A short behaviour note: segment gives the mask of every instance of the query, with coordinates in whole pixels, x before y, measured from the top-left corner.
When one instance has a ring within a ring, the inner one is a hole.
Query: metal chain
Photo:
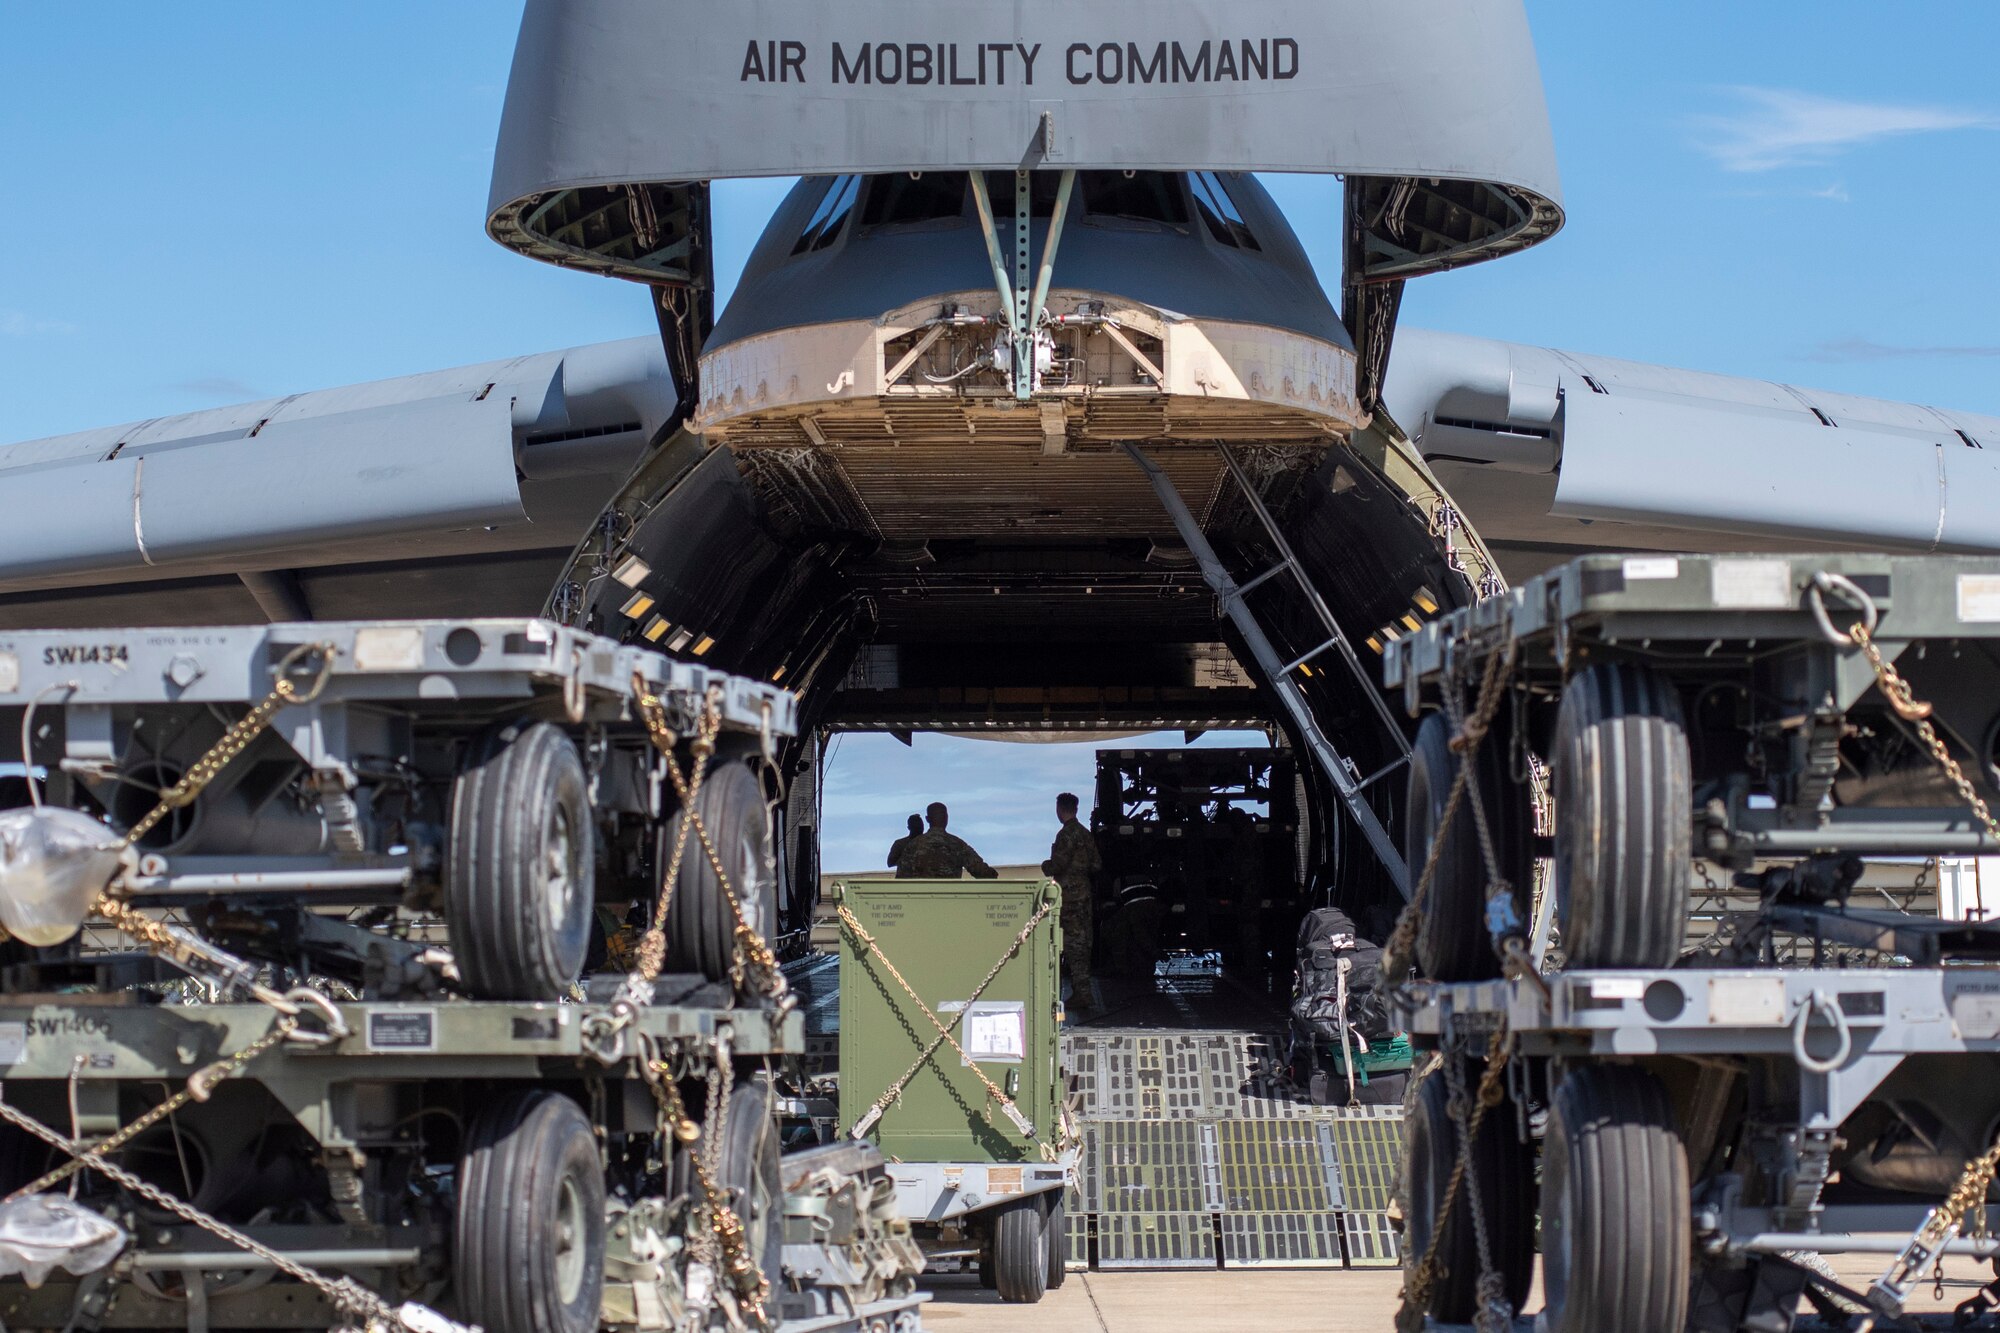
[[[184,1220],[264,1260],[274,1268],[320,1292],[344,1312],[396,1324],[399,1313],[381,1297],[349,1278],[333,1279],[299,1262],[157,1187],[51,1129],[0,1100],[0,1118],[48,1144],[71,1154],[79,1165],[104,1175],[115,1183]]]
[[[279,1013],[270,1032],[237,1053],[193,1073],[183,1089],[98,1144],[85,1148],[0,1100],[0,1119],[67,1153],[73,1160],[6,1197],[10,1200],[47,1189],[81,1169],[94,1171],[181,1219],[260,1258],[276,1270],[320,1292],[344,1314],[363,1317],[371,1327],[409,1327],[401,1311],[350,1278],[332,1279],[110,1162],[109,1155],[190,1102],[207,1100],[218,1083],[240,1072],[260,1056],[301,1032],[302,994],[281,994],[255,982],[255,969],[222,949],[140,914],[113,886],[103,891],[91,909],[117,929],[198,976],[211,964],[229,986],[240,986]],[[275,667],[273,690],[231,725],[123,836],[124,846],[133,848],[173,810],[187,807],[266,730],[279,709],[310,703],[320,696],[330,676],[336,645],[322,641],[295,646]],[[346,1035],[337,1011],[315,994],[316,1009],[328,1030],[314,1036],[322,1041]],[[302,690],[289,673],[313,656],[319,664],[310,684]]]
[[[1449,1094],[1447,1107],[1458,1131],[1459,1141],[1455,1173],[1461,1177],[1473,1226],[1477,1267],[1475,1333],[1504,1333],[1511,1324],[1512,1310],[1505,1300],[1504,1283],[1494,1266],[1480,1174],[1472,1165],[1472,1153],[1479,1121],[1474,1119],[1472,1109],[1467,1105],[1463,1063],[1454,1056],[1446,1059],[1443,1070]],[[1488,1108],[1484,1097],[1498,1092],[1497,1080],[1491,1083],[1482,1075],[1480,1121]]]
[[[724,1155],[729,1133],[728,1121],[733,1080],[733,1068],[722,1045],[722,1040],[719,1036],[715,1056],[706,1073],[706,1101],[703,1136],[696,1149],[702,1156],[711,1179],[726,1182]],[[722,1255],[724,1272],[727,1268],[728,1256]]]
[[[1915,698],[1912,687],[1884,657],[1865,624],[1857,622],[1848,629],[1848,636],[1866,656],[1884,695],[1898,716],[1912,723],[1934,760],[1991,838],[2000,841],[2000,825],[1959,764],[1952,756],[1930,720],[1934,706]]]
[[[1471,785],[1479,751],[1492,725],[1512,669],[1516,645],[1510,640],[1504,651],[1488,656],[1478,698],[1470,717],[1461,717],[1461,702],[1455,683],[1446,684],[1445,705],[1455,733],[1450,745],[1460,760],[1418,883],[1400,917],[1385,953],[1384,981],[1392,986],[1409,974],[1422,928],[1423,910],[1441,858],[1446,835]],[[1459,1194],[1472,1174],[1472,1147],[1488,1110],[1499,1105],[1506,1095],[1500,1078],[1511,1056],[1505,1023],[1492,1034],[1474,1105],[1466,1109],[1457,1053],[1448,1054],[1446,1074],[1459,1142],[1455,1164],[1448,1180],[1425,1254],[1409,1275],[1404,1292],[1405,1310],[1422,1310],[1443,1270],[1439,1256],[1444,1231]],[[1478,1181],[1469,1186],[1479,1270],[1476,1327],[1483,1333],[1504,1327],[1513,1314],[1504,1297],[1504,1280],[1493,1266]],[[1471,800],[1488,881],[1496,887],[1505,885],[1483,807],[1476,791]],[[1541,981],[1519,940],[1510,936],[1502,955],[1507,973]]]
[[[1451,1212],[1471,1170],[1471,1144],[1475,1141],[1487,1112],[1504,1101],[1505,1091],[1500,1080],[1511,1055],[1504,1022],[1491,1036],[1485,1067],[1474,1100],[1464,1123],[1459,1126],[1459,1151],[1440,1204],[1434,1213],[1434,1227],[1426,1251],[1407,1279],[1403,1295],[1406,1307],[1420,1310],[1428,1304],[1434,1283],[1447,1272],[1440,1258],[1441,1241]],[[1481,1239],[1481,1272],[1479,1282],[1482,1316],[1485,1312],[1488,1292],[1499,1290],[1483,1240],[1484,1227],[1476,1196],[1469,1202],[1475,1213],[1476,1239]],[[1454,1053],[1444,1057],[1449,1081],[1449,1066],[1459,1057]]]
[[[900,1096],[908,1081],[930,1060],[940,1045],[948,1042],[1020,1132],[1037,1142],[1045,1158],[1052,1160],[1062,1151],[1039,1139],[1034,1127],[1010,1097],[1000,1089],[965,1051],[952,1032],[912,986],[844,902],[836,906],[841,921],[871,956],[876,957],[938,1033],[905,1073],[893,1082],[849,1131],[850,1137],[860,1137]],[[1055,900],[1047,899],[1038,907],[965,1001],[968,1006],[979,998],[1009,960],[1024,946],[1038,924],[1050,914]]]
[[[1871,1302],[1878,1294],[1894,1301],[1897,1310],[1921,1276],[1923,1268],[1940,1254],[1971,1212],[1976,1235],[1984,1233],[1984,1202],[2000,1167],[2000,1142],[1969,1163],[1941,1205],[1930,1212],[1913,1235],[1910,1243],[1871,1288]],[[1882,693],[1898,716],[1913,725],[1931,756],[1991,838],[2000,841],[2000,825],[1930,721],[1934,706],[1916,698],[1910,684],[1882,654],[1866,622],[1855,622],[1846,635],[1866,655]]]
[[[326,640],[293,647],[275,666],[273,690],[228,728],[122,837],[126,848],[135,847],[170,811],[190,805],[221,772],[262,734],[281,707],[307,704],[317,699],[324,689],[332,669],[336,646]],[[101,892],[90,910],[158,956],[204,980],[215,981],[226,990],[240,989],[289,1018],[296,1018],[301,1009],[297,1000],[257,983],[257,968],[201,938],[141,914],[120,892],[116,879]],[[347,1034],[331,1005],[318,1004],[328,1032],[313,1035],[319,1040]],[[302,690],[289,673],[313,656],[319,661],[309,686]]]
[[[1871,1303],[1888,1312],[1879,1296],[1894,1300],[1894,1313],[1900,1313],[1904,1301],[1920,1279],[1925,1266],[1941,1259],[1944,1245],[1959,1231],[1969,1212],[1973,1218],[1973,1235],[1985,1234],[1984,1202],[2000,1168],[2000,1142],[1969,1163],[1943,1202],[1929,1213],[1887,1271],[1870,1288]]]
[[[330,675],[336,645],[323,641],[299,645],[282,658],[274,671],[274,687],[268,695],[224,731],[223,735],[187,770],[179,781],[162,793],[159,802],[126,831],[124,843],[133,847],[172,811],[190,805],[213,779],[262,734],[279,708],[309,703],[318,698]],[[320,664],[309,689],[302,693],[287,673],[307,659],[317,654]]]
[[[1395,986],[1409,975],[1422,926],[1423,910],[1440,862],[1446,835],[1464,798],[1477,754],[1505,692],[1504,685],[1514,659],[1514,645],[1510,642],[1505,652],[1489,656],[1479,698],[1471,717],[1465,720],[1451,742],[1461,759],[1424,864],[1410,900],[1399,916],[1385,951],[1384,981]],[[1454,687],[1447,686],[1448,697]]]
[[[741,1219],[718,1184],[703,1153],[695,1147],[704,1131],[689,1115],[672,1068],[659,1057],[648,1036],[648,1056],[640,1066],[658,1107],[663,1153],[667,1144],[676,1143],[687,1153],[707,1210],[708,1226],[721,1252],[723,1275],[737,1295],[745,1318],[757,1328],[771,1327],[769,1312],[770,1284],[749,1254],[747,1233]],[[718,1143],[722,1138],[718,1125],[711,1137]],[[715,1074],[710,1071],[712,1096]]]
[[[762,934],[750,924],[738,894],[695,804],[715,749],[720,722],[717,694],[711,690],[697,724],[697,732],[690,744],[693,762],[685,773],[674,751],[679,739],[667,719],[664,702],[647,688],[642,676],[635,672],[632,680],[637,707],[655,749],[661,754],[671,783],[682,806],[683,816],[663,878],[652,921],[637,947],[637,971],[647,982],[658,976],[665,957],[665,922],[692,830],[719,882],[732,917],[736,956],[732,969],[739,984],[748,972],[756,975],[759,993],[787,1008],[791,998],[781,965]]]
[[[217,1084],[241,1071],[257,1058],[282,1043],[299,1026],[296,1017],[280,1015],[266,1035],[232,1055],[209,1065],[191,1075],[182,1089],[88,1150],[88,1155],[107,1156],[190,1103],[208,1100]],[[82,1168],[84,1164],[80,1158],[76,1158],[8,1194],[2,1202],[8,1202],[52,1188]]]

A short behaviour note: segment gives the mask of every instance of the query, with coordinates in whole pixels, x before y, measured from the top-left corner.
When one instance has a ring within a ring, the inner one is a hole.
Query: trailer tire
[[[1056,1199],[1048,1214],[1046,1223],[1048,1262],[1046,1290],[1056,1290],[1064,1284],[1067,1274],[1067,1227],[1066,1202],[1059,1191]]]
[[[1470,803],[1472,794],[1469,788],[1443,837],[1444,842],[1426,897],[1416,953],[1422,974],[1441,981],[1485,980],[1501,974],[1500,960],[1486,926],[1488,873]],[[1533,819],[1527,787],[1512,780],[1508,770],[1508,744],[1498,719],[1478,750],[1475,775],[1501,871],[1513,887],[1517,914],[1524,915],[1533,879]],[[1452,730],[1443,713],[1432,713],[1421,723],[1410,759],[1405,854],[1413,891],[1430,854],[1461,761],[1450,745]]]
[[[1440,1220],[1438,1210],[1457,1160],[1458,1131],[1451,1115],[1445,1079],[1441,1069],[1420,1080],[1406,1119],[1403,1250],[1405,1269],[1412,1270],[1428,1253],[1441,1228],[1436,1254],[1445,1271],[1433,1283],[1425,1311],[1441,1323],[1470,1323],[1477,1309],[1478,1253],[1472,1221],[1470,1179],[1462,1185],[1449,1214]],[[1512,1107],[1504,1104],[1487,1112],[1480,1125],[1471,1159],[1489,1239],[1490,1253],[1507,1298],[1518,1312],[1527,1295],[1534,1272],[1534,1149],[1518,1140]],[[1468,1096],[1477,1086],[1479,1069],[1468,1061],[1466,1079]]]
[[[695,806],[749,924],[768,940],[776,921],[776,886],[771,850],[770,819],[761,782],[748,763],[718,753],[695,798]],[[665,923],[667,972],[693,973],[718,982],[729,979],[736,952],[735,921],[728,895],[695,831],[690,829]],[[662,828],[657,873],[664,876],[686,815],[678,811]]]
[[[1678,693],[1660,672],[1620,663],[1593,665],[1572,678],[1563,693],[1553,749],[1555,819],[1554,868],[1558,926],[1567,963],[1572,967],[1664,968],[1675,962],[1685,939],[1691,869],[1692,787],[1689,746]]]
[[[507,1093],[481,1111],[473,1121],[459,1172],[454,1258],[456,1304],[461,1318],[494,1333],[593,1333],[598,1328],[605,1248],[605,1187],[593,1128],[577,1104],[559,1093],[535,1089]]]
[[[1545,1319],[1548,1333],[1597,1333],[1609,1329],[1680,1329],[1685,1321],[1690,1288],[1689,1167],[1665,1089],[1653,1075],[1635,1067],[1586,1065],[1573,1070],[1556,1089],[1545,1135],[1541,1206]]]
[[[1003,1303],[1037,1303],[1047,1290],[1050,1261],[1048,1250],[1049,1235],[1039,1203],[1031,1198],[1018,1201],[997,1210],[992,1223],[991,1260],[995,1289]]]
[[[473,746],[454,784],[445,883],[446,917],[452,951],[466,989],[481,999],[547,1001],[564,997],[576,979],[588,952],[594,896],[595,840],[585,772],[573,741],[548,722],[516,722],[489,731]]]

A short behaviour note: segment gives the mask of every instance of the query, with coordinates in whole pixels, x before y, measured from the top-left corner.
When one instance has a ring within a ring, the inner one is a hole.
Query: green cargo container
[[[1059,887],[1051,881],[888,880],[836,883],[834,899],[854,921],[841,920],[840,1107],[842,1130],[875,1140],[889,1159],[899,1207],[930,1258],[976,1261],[990,1284],[1005,1301],[1032,1302],[1063,1279],[1067,1249],[1062,1192],[1074,1169],[1078,1149],[1061,1141],[1064,1080],[1059,1061]],[[925,1006],[945,1024],[965,1054],[940,1039]]]
[[[840,1109],[843,1130],[851,1130],[937,1036],[936,1029],[891,972],[884,959],[939,1016],[985,1075],[1011,1098],[1036,1131],[1033,1140],[1019,1130],[949,1043],[942,1043],[867,1133],[893,1162],[1040,1162],[1039,1141],[1054,1142],[1063,1089],[1059,1065],[1059,887],[1050,881],[900,879],[836,883],[833,893],[874,939],[882,955],[874,955],[843,925],[840,970]],[[1003,955],[1007,959],[968,1012],[965,1003]],[[1049,910],[1016,948],[1024,927],[1045,904]]]

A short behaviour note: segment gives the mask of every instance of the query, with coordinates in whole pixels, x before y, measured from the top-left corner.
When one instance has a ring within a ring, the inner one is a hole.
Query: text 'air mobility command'
[[[1190,42],[1180,41],[1073,43],[1064,48],[1060,75],[1069,85],[1176,84],[1292,80],[1299,72],[1299,42],[1288,37]],[[834,41],[812,62],[827,83],[923,86],[1028,86],[1051,81],[1049,65],[1042,65],[1043,43],[865,42],[854,45]],[[808,67],[809,45],[795,40],[749,40],[739,75],[739,82],[808,83],[816,81]]]

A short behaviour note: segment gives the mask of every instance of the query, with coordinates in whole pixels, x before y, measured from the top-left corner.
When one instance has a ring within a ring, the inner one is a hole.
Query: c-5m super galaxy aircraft
[[[1541,243],[1563,220],[1541,86],[1519,0],[1462,0],[1443,13],[1377,0],[1142,0],[808,4],[798,0],[529,0],[501,126],[487,232],[526,256],[638,283],[662,335],[115,427],[0,448],[0,626],[69,626],[538,612],[797,688],[811,735],[840,728],[1032,731],[1269,725],[1303,756],[1310,832],[1300,897],[1381,906],[1406,879],[1397,809],[1410,724],[1379,690],[1379,650],[1432,617],[1585,548],[1700,550],[1785,545],[1965,551],[2000,547],[2000,420],[1396,328],[1404,282]],[[803,177],[771,219],[726,310],[713,310],[708,180],[761,174]],[[785,842],[795,894],[812,882],[816,747],[810,739],[794,750]],[[1252,172],[1341,173],[1339,215],[1286,220]],[[1345,255],[1340,291],[1321,290],[1292,225],[1337,229]]]

